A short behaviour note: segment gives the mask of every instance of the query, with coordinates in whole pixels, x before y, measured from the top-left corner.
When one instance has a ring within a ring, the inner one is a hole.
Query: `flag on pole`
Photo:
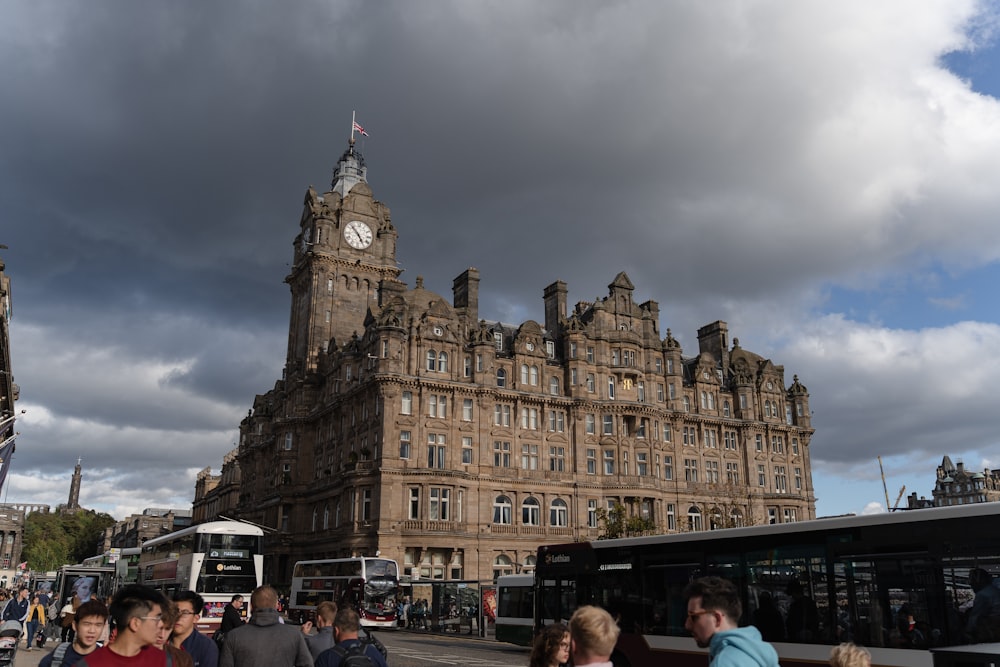
[[[357,132],[363,136],[369,136],[363,127],[355,121],[353,123],[353,131]]]

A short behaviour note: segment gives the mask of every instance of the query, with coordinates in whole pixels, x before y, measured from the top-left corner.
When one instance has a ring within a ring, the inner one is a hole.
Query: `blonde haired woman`
[[[869,651],[852,643],[843,643],[833,648],[831,653],[829,663],[831,667],[871,667],[871,657]]]

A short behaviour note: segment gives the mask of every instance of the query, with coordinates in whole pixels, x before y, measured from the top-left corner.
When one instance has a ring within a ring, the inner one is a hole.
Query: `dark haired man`
[[[272,587],[265,585],[254,590],[251,596],[252,617],[249,622],[226,633],[219,661],[220,667],[313,667],[313,661],[301,631],[294,626],[282,624],[277,609],[278,595]]]
[[[241,614],[244,599],[242,595],[237,594],[232,596],[231,601],[225,606],[220,628],[221,633],[226,633],[235,628],[243,625],[244,621]]]
[[[777,654],[773,647],[762,640],[760,632],[752,626],[740,628],[738,624],[743,609],[736,587],[730,581],[717,577],[705,577],[696,580],[687,586],[683,594],[688,600],[688,609],[685,627],[692,635],[700,648],[709,648],[710,658],[710,667],[779,667]]]
[[[38,667],[71,667],[83,657],[88,655],[97,649],[97,643],[107,623],[108,611],[104,603],[95,598],[79,607],[72,622],[75,634],[74,641],[61,643],[50,653],[42,658]]]
[[[369,658],[373,667],[388,667],[386,660],[375,645],[362,643],[359,637],[360,621],[358,614],[354,609],[349,607],[338,610],[334,622],[334,635],[337,641],[336,645],[320,654],[315,663],[316,667],[339,667],[351,651],[352,647],[358,646],[365,656]]]
[[[174,646],[183,650],[191,656],[194,667],[217,667],[219,656],[218,648],[215,642],[197,630],[196,624],[201,615],[205,605],[204,600],[198,593],[188,590],[178,592],[173,596],[173,600],[177,607],[177,619],[174,624],[171,642]]]
[[[118,632],[113,642],[94,651],[76,663],[82,667],[166,667],[166,653],[152,648],[162,623],[162,613],[168,603],[162,594],[145,586],[134,584],[119,589],[114,596],[110,608],[110,615]]]

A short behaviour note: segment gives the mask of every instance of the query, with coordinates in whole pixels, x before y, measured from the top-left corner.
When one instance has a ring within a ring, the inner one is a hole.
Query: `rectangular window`
[[[428,467],[442,469],[446,468],[446,461],[445,434],[428,434],[427,459],[427,463]]]
[[[293,433],[289,431],[285,433],[284,446],[284,450],[291,450],[293,446]]]
[[[587,503],[588,512],[587,517],[587,526],[590,528],[597,528],[598,526],[597,506],[598,504],[597,500],[589,499]]]
[[[697,459],[684,459],[685,482],[698,482],[698,476]]]
[[[758,484],[761,488],[766,486],[766,473],[765,466],[761,464],[757,466],[758,480]]]
[[[615,471],[615,455],[614,450],[603,450],[604,470],[604,475],[613,475]]]
[[[472,360],[471,356],[466,355],[464,358],[464,366],[463,371],[464,377],[471,377],[472,373]]]
[[[705,479],[706,482],[715,484],[719,483],[719,465],[718,461],[705,461],[705,468],[706,472]]]
[[[401,459],[409,459],[410,455],[411,435],[410,431],[400,431],[399,455]]]
[[[510,467],[511,443],[507,441],[494,441],[494,466],[501,467]]]
[[[689,446],[697,446],[697,431],[695,427],[691,426],[685,426],[683,429],[683,444]]]
[[[449,511],[450,489],[441,487],[431,487],[429,490],[429,519],[435,521],[449,521]]]
[[[586,379],[586,387],[588,392],[591,393],[595,392],[596,386],[596,382],[594,373],[588,373]]]
[[[798,455],[799,453],[799,441],[797,437],[791,437],[791,448],[793,454]]]
[[[673,480],[672,456],[666,455],[663,458],[663,474],[665,480]]]
[[[654,364],[655,370],[658,374],[662,372],[662,360],[659,356],[654,359]]]
[[[577,342],[570,342],[569,346],[570,354],[570,359],[577,359]]]
[[[783,513],[784,515],[784,523],[792,523],[797,521],[796,512],[795,508],[786,508]]]
[[[668,396],[670,400],[676,399],[676,389],[674,384],[670,383],[668,386]]]
[[[664,384],[662,383],[657,383],[656,390],[656,400],[661,403],[665,401]]]
[[[768,510],[768,524],[776,524],[777,522],[778,512],[777,508],[769,507]]]
[[[608,399],[615,399],[615,379],[613,376],[608,378]]]
[[[408,391],[403,391],[402,393],[400,413],[404,415],[412,415],[412,392]]]
[[[476,354],[476,368],[477,372],[482,372],[484,369],[484,358],[482,354]]]
[[[763,452],[763,437],[760,433],[755,436],[755,448],[757,452]]]
[[[473,399],[463,399],[463,408],[462,417],[463,421],[472,421],[473,417]]]
[[[596,427],[595,423],[596,419],[594,414],[585,414],[585,430],[586,434],[590,435],[594,435],[596,431]]]
[[[419,506],[419,495],[420,491],[419,488],[409,488],[409,495],[408,508],[409,506],[408,516],[410,520],[416,520],[420,519]]]
[[[794,470],[794,480],[795,488],[798,492],[802,490],[802,469],[797,466]]]
[[[565,472],[565,448],[560,446],[551,446],[549,449],[549,470],[556,472]]]
[[[726,449],[731,450],[736,450],[736,431],[722,431],[722,437],[725,442]]]
[[[663,425],[662,436],[663,441],[670,442],[672,439],[671,427],[669,423],[665,422]]]
[[[775,466],[775,493],[787,493],[787,479],[785,466]]]
[[[555,356],[555,341],[545,341],[546,354],[549,359],[553,359]]]
[[[636,437],[641,439],[645,439],[646,437],[648,423],[648,419],[643,417],[639,419],[638,427],[636,433]]]
[[[713,429],[706,429],[704,433],[705,439],[705,447],[708,448],[717,449],[717,432]]]
[[[602,431],[603,435],[613,435],[613,415],[607,414],[602,416],[602,425],[603,423]]]
[[[494,334],[494,340],[495,348],[497,352],[503,352],[503,333],[497,330]]]
[[[510,405],[504,404],[497,404],[494,406],[495,410],[495,416],[494,425],[508,427],[511,425],[511,414],[512,410]]]
[[[637,393],[637,402],[645,402],[645,393],[644,382],[640,381],[636,383]]]
[[[521,463],[521,468],[525,470],[538,470],[538,444],[522,444]]]
[[[372,513],[372,491],[369,487],[362,490],[362,498],[361,517],[362,521],[370,521]]]
[[[674,363],[673,359],[672,359],[667,358],[666,363],[667,373],[671,374],[674,373]]]
[[[784,440],[783,436],[777,435],[772,435],[772,441],[771,445],[773,453],[782,454],[784,453]]]
[[[668,530],[676,530],[676,512],[675,505],[671,503],[668,503],[666,512],[667,516],[667,526]]]
[[[575,389],[578,384],[578,372],[576,368],[571,368],[571,391]]]
[[[462,441],[462,464],[473,464],[473,438],[470,436],[463,436]]]
[[[586,361],[590,363],[594,363],[594,347],[588,345],[586,352]]]
[[[727,462],[726,467],[727,483],[734,485],[738,485],[740,480],[739,469],[739,464],[736,462]]]
[[[644,452],[636,452],[636,473],[640,476],[648,476],[648,454]]]
[[[586,456],[587,474],[593,475],[596,474],[596,449],[586,449]]]
[[[747,410],[747,396],[744,394],[739,394],[739,406],[741,410]]]

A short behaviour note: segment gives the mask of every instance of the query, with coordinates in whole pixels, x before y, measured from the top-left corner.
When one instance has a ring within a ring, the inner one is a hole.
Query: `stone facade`
[[[224,457],[221,471],[219,475],[211,475],[211,468],[207,467],[198,473],[196,481],[195,498],[192,509],[193,519],[194,524],[202,523],[224,516],[230,516],[238,504],[241,479],[238,458],[238,448],[234,448]]]
[[[387,207],[372,197],[363,159],[351,146],[339,161],[330,193],[307,189],[288,283],[292,298],[288,351],[283,378],[257,399],[241,426],[238,460],[241,481],[235,507],[218,501],[208,483],[197,501],[273,529],[265,536],[267,580],[287,584],[295,560],[380,553],[399,561],[403,574],[417,578],[485,580],[532,567],[539,544],[598,538],[603,532],[598,513],[617,504],[663,531],[696,530],[742,524],[804,520],[816,516],[808,450],[812,433],[808,390],[795,378],[787,384],[783,367],[742,348],[720,320],[699,329],[697,352],[686,356],[669,329],[661,334],[658,303],[634,300],[635,288],[624,272],[614,276],[605,297],[568,308],[566,284],[556,281],[543,291],[544,322],[504,323],[479,317],[479,272],[471,267],[454,280],[451,302],[426,288],[418,276],[412,289],[400,281],[395,257],[397,236]]]
[[[1000,470],[969,471],[965,469],[963,461],[959,460],[956,467],[948,456],[944,456],[941,463],[936,470],[936,479],[931,499],[922,496],[918,499],[915,491],[907,499],[907,509],[921,509],[931,507],[943,507],[976,503],[1000,501]]]
[[[152,508],[147,508],[140,514],[131,515],[109,527],[105,529],[103,540],[98,553],[103,553],[113,548],[131,548],[140,547],[146,541],[192,525],[192,513],[187,510]]]

